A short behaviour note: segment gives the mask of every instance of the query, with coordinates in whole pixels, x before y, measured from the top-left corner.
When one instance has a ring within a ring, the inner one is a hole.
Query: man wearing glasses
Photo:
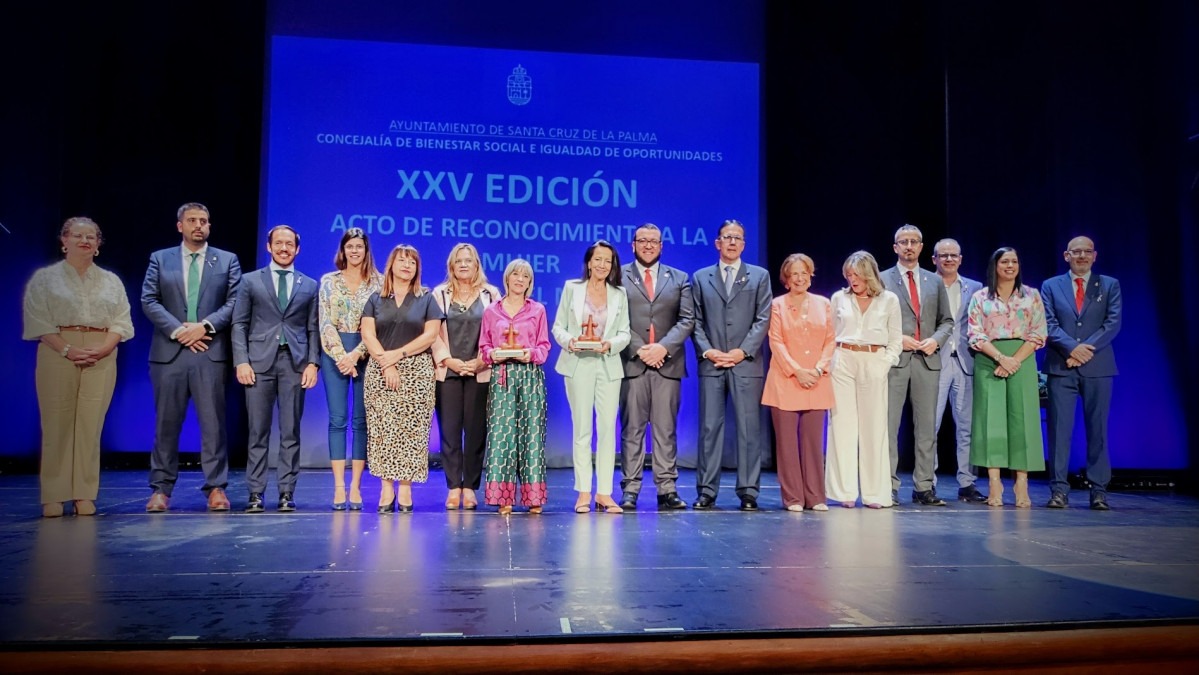
[[[958,500],[983,504],[988,498],[975,487],[976,474],[969,460],[971,436],[973,385],[972,380],[974,366],[973,355],[969,347],[966,317],[970,299],[982,287],[980,283],[958,274],[962,258],[960,245],[953,239],[947,238],[935,243],[933,256],[934,264],[947,293],[951,315],[954,321],[950,337],[941,352],[941,364],[935,418],[933,454],[937,458],[936,441],[947,404],[951,408],[955,426],[958,493]]]
[[[696,467],[698,499],[692,506],[697,509],[713,509],[719,487],[724,440],[726,400],[731,397],[737,429],[737,474],[736,491],[743,511],[756,511],[763,449],[761,426],[764,368],[761,345],[767,334],[772,296],[769,275],[764,268],[743,262],[740,258],[745,246],[744,227],[737,220],[726,220],[719,228],[715,244],[720,256],[719,264],[696,271],[692,284],[696,318],[693,339],[699,363],[700,389],[700,444]]]
[[[898,365],[891,369],[888,379],[888,420],[893,504],[898,505],[898,434],[905,401],[911,400],[911,416],[915,439],[912,501],[919,505],[944,506],[946,502],[936,496],[934,484],[936,409],[941,366],[940,348],[948,342],[954,323],[945,286],[940,278],[919,267],[919,256],[922,250],[922,234],[917,227],[906,223],[895,233],[893,249],[897,256],[897,265],[881,274],[884,287],[899,296],[902,325],[902,349]]]
[[[1052,468],[1050,508],[1067,508],[1069,487],[1067,478],[1076,403],[1081,397],[1087,442],[1086,477],[1091,482],[1090,507],[1096,510],[1108,510],[1106,491],[1111,473],[1107,439],[1107,426],[1114,377],[1117,373],[1112,342],[1122,326],[1122,297],[1119,282],[1111,277],[1091,273],[1097,254],[1092,240],[1081,235],[1070,241],[1063,256],[1071,271],[1044,281],[1041,291],[1046,313],[1049,345],[1044,364],[1048,382],[1048,404],[1047,427]]]
[[[620,417],[622,432],[622,509],[635,510],[643,476],[646,424],[651,426],[653,439],[652,470],[659,509],[686,509],[686,504],[677,493],[677,446],[676,427],[682,380],[686,375],[685,344],[695,325],[691,283],[686,273],[661,263],[662,240],[660,228],[649,222],[636,230],[633,246],[635,260],[622,268],[624,286],[627,290],[631,336],[629,344],[622,352],[624,374],[620,394]]]

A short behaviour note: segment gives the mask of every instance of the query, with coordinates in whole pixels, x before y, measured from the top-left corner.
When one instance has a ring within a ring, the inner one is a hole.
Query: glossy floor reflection
[[[1091,512],[1081,492],[1067,511],[1047,511],[1048,487],[1034,482],[1032,511],[952,503],[948,506],[793,513],[783,511],[774,474],[763,473],[762,512],[740,513],[727,473],[716,512],[656,512],[652,494],[643,494],[638,513],[575,515],[570,470],[550,471],[550,503],[545,514],[444,511],[444,481],[437,471],[415,491],[416,513],[331,512],[332,477],[325,471],[302,475],[294,514],[275,514],[273,487],[265,515],[244,515],[243,475],[231,476],[233,513],[206,514],[198,473],[185,473],[167,514],[144,514],[147,493],[144,472],[105,472],[96,517],[40,518],[35,476],[6,476],[0,488],[0,642],[79,640],[136,643],[167,641],[284,641],[450,637],[520,637],[687,631],[778,631],[1199,618],[1199,499],[1160,493],[1111,494],[1112,512]],[[364,495],[369,508],[378,496],[377,482],[370,478]],[[684,471],[679,485],[693,485],[693,474]]]

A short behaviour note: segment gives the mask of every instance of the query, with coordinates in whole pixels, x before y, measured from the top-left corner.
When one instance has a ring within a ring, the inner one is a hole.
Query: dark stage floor
[[[656,512],[652,494],[643,494],[639,513],[574,515],[571,470],[550,471],[551,501],[545,514],[444,511],[442,474],[415,488],[416,513],[381,516],[372,511],[379,484],[368,478],[365,512],[331,512],[331,474],[311,471],[301,477],[296,514],[275,514],[273,487],[266,515],[244,515],[243,475],[231,476],[233,513],[206,514],[197,473],[184,473],[169,514],[145,514],[145,472],[105,472],[96,516],[41,519],[35,475],[4,476],[0,489],[0,642],[94,641],[121,643],[399,639],[599,635],[723,631],[816,631],[1054,623],[1190,619],[1199,618],[1199,499],[1160,493],[1111,494],[1112,512],[1091,512],[1081,491],[1068,511],[1047,511],[1048,485],[1034,482],[1032,511],[952,503],[948,506],[785,513],[773,474],[763,474],[762,512],[741,513],[727,473],[716,512]],[[694,485],[693,473],[684,471],[680,485]]]

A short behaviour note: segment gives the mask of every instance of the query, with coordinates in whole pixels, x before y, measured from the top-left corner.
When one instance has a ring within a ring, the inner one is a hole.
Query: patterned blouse
[[[65,260],[36,271],[26,288],[23,305],[24,328],[22,337],[26,340],[37,340],[43,335],[59,332],[59,326],[87,326],[107,329],[121,336],[121,342],[133,337],[134,333],[129,302],[125,287],[117,275],[92,264],[82,277]]]
[[[361,284],[356,292],[350,290],[344,280],[340,271],[334,271],[321,276],[318,299],[321,343],[323,352],[335,361],[346,354],[341,338],[339,333],[358,333],[360,329],[360,322],[364,306],[373,294],[380,292],[383,280],[382,275],[377,272],[366,282]],[[367,352],[366,344],[361,342],[355,350],[360,356],[365,356]]]
[[[1038,291],[1026,285],[1022,285],[1019,293],[1013,293],[1006,303],[998,298],[989,297],[989,290],[985,287],[972,296],[968,309],[967,319],[969,344],[973,347],[983,342],[1010,339],[1019,339],[1034,344],[1038,350],[1046,344],[1047,329],[1045,307]]]

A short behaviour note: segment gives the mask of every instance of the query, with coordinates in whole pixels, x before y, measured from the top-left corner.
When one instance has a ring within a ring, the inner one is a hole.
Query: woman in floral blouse
[[[1045,465],[1040,420],[1036,363],[1028,358],[1045,345],[1047,329],[1044,305],[1037,290],[1022,284],[1018,254],[1010,247],[1002,247],[991,256],[988,266],[987,287],[974,294],[968,307],[968,328],[969,342],[975,353],[971,464],[988,467],[990,486],[989,506],[1003,506],[1003,485],[1000,478],[1000,468],[1009,468],[1015,472],[1015,503],[1018,508],[1029,508],[1028,472],[1043,470]]]
[[[348,504],[344,479],[347,450],[348,394],[352,399],[352,426],[353,434],[351,478],[348,506],[351,510],[362,510],[360,484],[366,461],[367,436],[362,374],[359,370],[360,362],[367,353],[359,332],[362,312],[366,301],[382,287],[382,277],[374,265],[367,236],[361,228],[350,228],[342,236],[335,259],[337,270],[322,276],[319,293],[319,317],[325,392],[329,414],[328,443],[335,484],[335,493],[332,503],[333,510],[345,510]]]

